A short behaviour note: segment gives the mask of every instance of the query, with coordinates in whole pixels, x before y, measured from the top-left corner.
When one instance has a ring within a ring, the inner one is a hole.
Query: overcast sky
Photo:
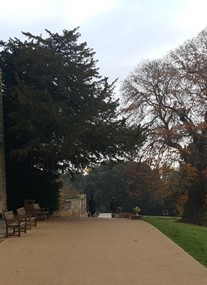
[[[207,0],[86,0],[37,0],[33,1],[27,0],[1,1],[0,16],[0,40],[7,40],[15,37],[24,39],[20,31],[29,32],[35,35],[44,34],[45,29],[55,32],[61,33],[64,29],[71,30],[79,26],[79,31],[81,35],[80,41],[86,41],[89,47],[96,52],[95,59],[99,60],[98,65],[101,75],[109,77],[110,81],[119,79],[117,86],[132,72],[139,62],[145,59],[154,59],[163,57],[166,53],[182,44],[185,40],[190,39],[195,36],[207,26],[207,19],[206,15],[207,7]]]

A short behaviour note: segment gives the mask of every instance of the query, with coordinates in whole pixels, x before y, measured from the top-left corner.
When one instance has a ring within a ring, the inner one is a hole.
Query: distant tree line
[[[163,215],[163,209],[168,209],[170,215],[177,215],[177,210],[175,200],[164,192],[159,190],[163,188],[159,173],[157,171],[153,171],[148,165],[142,163],[130,162],[114,163],[108,162],[96,167],[89,171],[87,175],[77,176],[73,183],[73,187],[86,194],[89,200],[92,194],[97,204],[97,211],[104,212],[110,212],[110,203],[114,195],[122,212],[132,212],[134,207],[138,206],[142,209],[141,214],[146,215]]]

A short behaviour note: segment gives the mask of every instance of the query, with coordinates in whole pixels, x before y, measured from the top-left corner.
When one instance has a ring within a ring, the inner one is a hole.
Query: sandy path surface
[[[90,218],[53,218],[48,221],[39,222],[37,227],[29,231],[20,238],[16,237],[11,237],[0,243],[0,285],[17,285],[86,285],[92,284],[105,285],[170,285],[203,285],[207,284],[207,269],[196,261],[184,251],[152,226],[143,221],[124,219]]]

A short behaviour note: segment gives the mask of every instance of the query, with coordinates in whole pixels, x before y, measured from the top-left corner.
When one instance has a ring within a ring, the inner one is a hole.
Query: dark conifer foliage
[[[127,127],[124,120],[117,119],[119,102],[113,98],[115,82],[110,84],[107,78],[100,76],[94,57],[94,51],[87,47],[87,43],[79,43],[80,34],[77,29],[70,31],[64,30],[62,34],[54,33],[46,30],[46,37],[33,35],[29,33],[23,33],[26,39],[24,42],[16,38],[10,39],[6,42],[0,42],[1,49],[0,54],[0,65],[3,75],[4,112],[5,130],[7,183],[9,207],[21,206],[23,198],[37,198],[47,206],[52,203],[54,210],[57,206],[57,194],[53,194],[54,202],[49,201],[53,198],[46,194],[45,187],[58,190],[59,186],[57,182],[58,174],[60,170],[68,169],[72,171],[82,168],[103,158],[116,158],[130,155],[142,141],[140,128]],[[38,195],[41,191],[49,197],[45,200],[44,195]],[[17,204],[17,199],[12,197],[19,197]],[[43,183],[44,178],[47,183]]]

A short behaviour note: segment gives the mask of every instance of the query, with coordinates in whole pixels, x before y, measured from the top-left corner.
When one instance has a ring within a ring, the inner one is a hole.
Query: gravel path
[[[193,285],[199,284],[203,285],[207,284],[207,269],[196,261],[183,250],[152,226],[144,221],[139,220],[119,219],[97,218],[64,218],[51,218],[49,221],[39,222],[37,227],[29,231],[20,238],[16,237],[11,237],[0,243],[0,285],[7,285],[87,285],[91,284],[104,285]]]

